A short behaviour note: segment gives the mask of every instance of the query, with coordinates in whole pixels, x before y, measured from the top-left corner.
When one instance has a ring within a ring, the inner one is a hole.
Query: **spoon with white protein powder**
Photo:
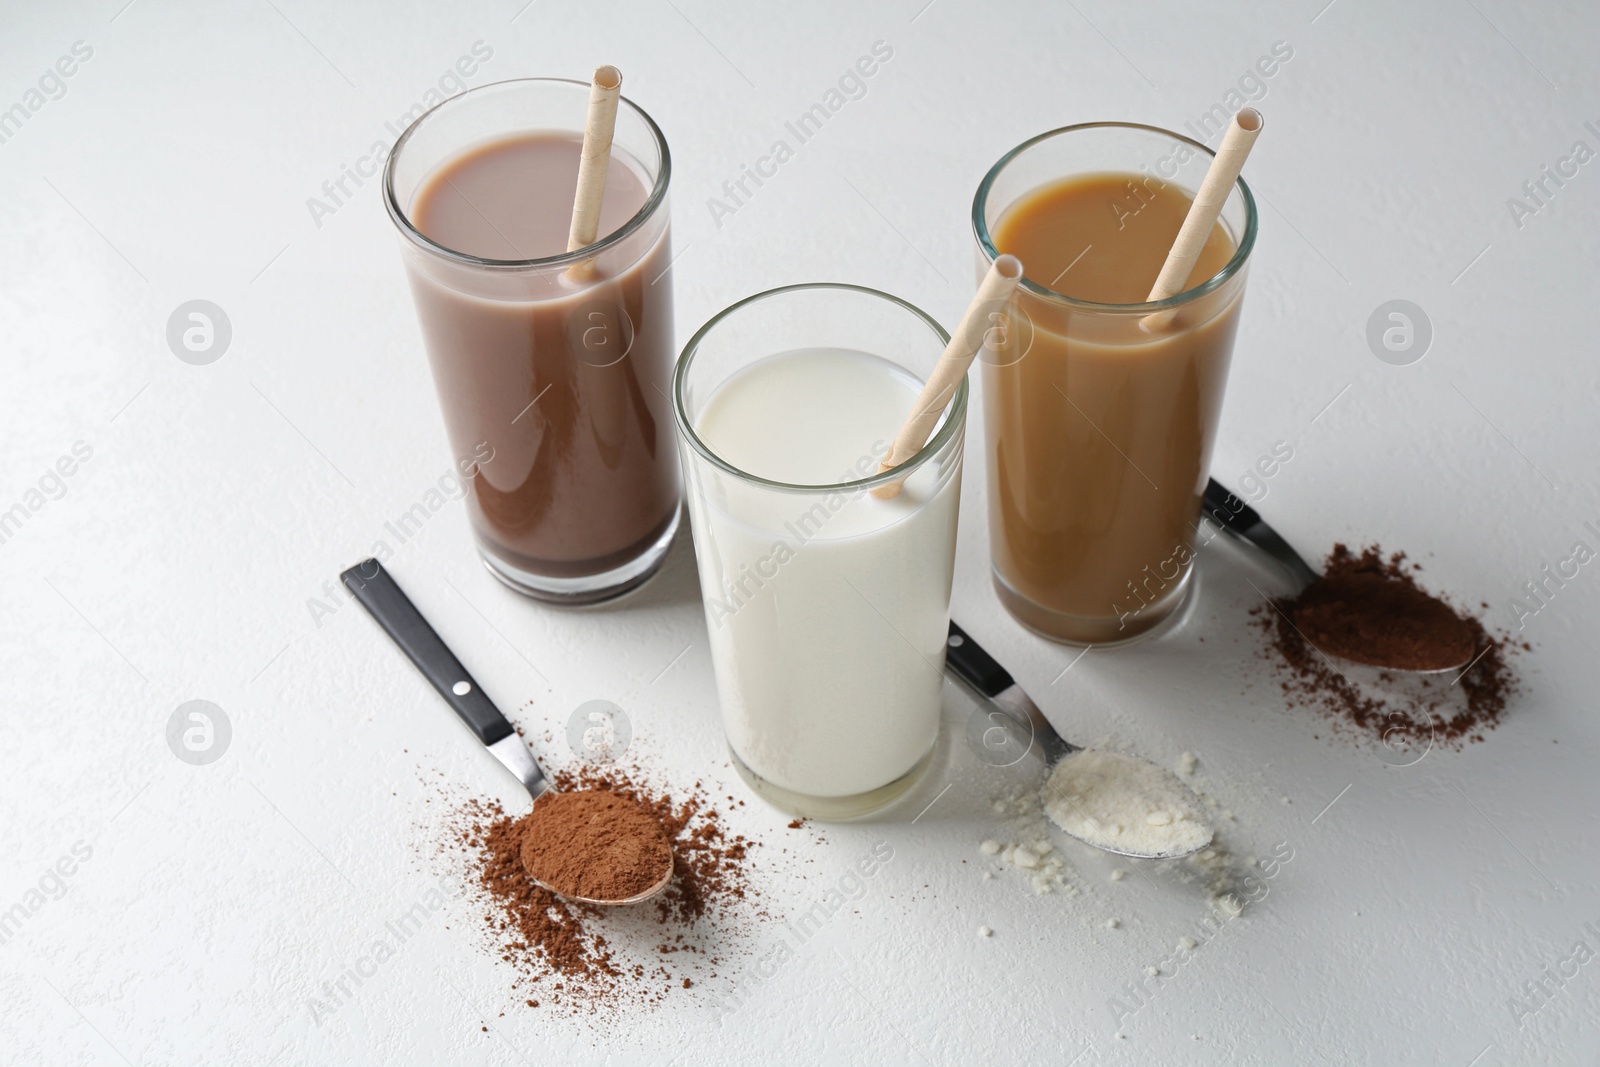
[[[987,702],[988,713],[969,724],[969,738],[983,753],[993,753],[997,764],[1008,765],[1021,759],[1035,742],[1039,745],[1049,772],[1042,790],[1043,807],[1052,821],[1069,836],[1099,849],[1132,858],[1177,859],[1196,853],[1209,845],[1215,833],[1195,792],[1174,774],[1148,760],[1108,751],[1082,748],[1061,739],[1039,708],[1005,669],[952,620],[946,650],[946,668]]]

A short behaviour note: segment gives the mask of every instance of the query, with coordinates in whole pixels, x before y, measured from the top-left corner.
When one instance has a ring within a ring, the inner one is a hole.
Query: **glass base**
[[[747,785],[766,802],[787,813],[822,821],[844,821],[869,814],[887,806],[908,792],[927,770],[938,747],[936,736],[935,742],[908,772],[888,784],[864,793],[839,797],[818,797],[797,793],[769,782],[748,767],[730,745],[728,750],[734,766]]]
[[[576,578],[559,578],[536,574],[511,566],[478,546],[480,558],[490,573],[514,591],[541,601],[568,606],[594,605],[618,598],[637,589],[655,575],[666,557],[682,520],[682,507],[676,510],[661,536],[636,558],[608,571]]]
[[[1189,602],[1196,569],[1192,565],[1179,584],[1167,592],[1161,599],[1146,605],[1135,614],[1121,616],[1081,617],[1055,611],[1040,605],[1010,587],[995,568],[991,570],[994,588],[1001,603],[1016,620],[1033,633],[1053,642],[1079,647],[1111,648],[1144,640],[1171,629],[1185,613],[1181,610]]]

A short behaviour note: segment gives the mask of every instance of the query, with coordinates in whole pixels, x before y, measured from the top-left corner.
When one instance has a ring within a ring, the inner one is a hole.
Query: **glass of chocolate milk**
[[[596,243],[572,253],[566,251],[589,94],[587,82],[531,78],[490,84],[455,96],[423,115],[399,139],[386,165],[386,207],[402,238],[402,252],[452,449],[468,471],[470,519],[481,556],[491,573],[519,592],[558,603],[587,605],[621,595],[646,581],[661,564],[679,523],[679,479],[668,388],[674,352],[668,193],[670,158],[665,139],[652,119],[626,98],[620,102]]]
[[[1166,301],[1145,302],[1213,155],[1200,142],[1157,128],[1119,122],[1071,126],[1035,137],[1006,154],[984,177],[972,205],[980,276],[1002,252],[1019,256],[1027,272],[1012,302],[1013,325],[983,357],[984,418],[988,437],[988,502],[993,580],[1001,601],[1018,620],[1045,637],[1073,644],[1111,644],[1146,635],[1182,606],[1192,578],[1197,525],[1257,223],[1255,203],[1243,180],[1238,181],[1183,291]]]

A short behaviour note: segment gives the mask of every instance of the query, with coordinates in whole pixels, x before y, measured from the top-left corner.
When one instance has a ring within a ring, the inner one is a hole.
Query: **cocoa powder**
[[[673,868],[672,851],[661,826],[646,809],[604,789],[573,792],[548,791],[537,798],[523,828],[522,864],[527,874],[565,898],[593,901],[623,901],[639,896],[656,886]]]
[[[563,788],[606,790],[632,801],[648,811],[662,827],[671,842],[674,859],[674,876],[664,891],[652,901],[660,923],[688,925],[707,916],[710,911],[747,898],[752,893],[745,864],[755,843],[723,829],[721,816],[698,781],[681,801],[642,785],[622,771],[612,768],[580,769],[557,778]]]
[[[1447,748],[1479,740],[1500,721],[1518,685],[1507,656],[1520,647],[1489,633],[1481,620],[1422,590],[1403,552],[1386,556],[1376,544],[1356,553],[1337,543],[1325,563],[1324,576],[1296,596],[1280,598],[1251,612],[1270,640],[1265,654],[1282,669],[1281,690],[1292,702],[1319,710],[1345,728],[1380,741],[1390,748],[1418,754],[1437,744]],[[1460,665],[1466,666],[1436,675],[1403,675],[1390,672]],[[1329,655],[1378,667],[1376,673],[1333,663]]]
[[[1464,667],[1479,650],[1472,625],[1446,604],[1423,591],[1404,567],[1404,555],[1395,555],[1385,562],[1375,545],[1357,556],[1338,543],[1326,562],[1322,576],[1289,602],[1284,610],[1304,638],[1323,653],[1359,663],[1399,670],[1430,671]]]
[[[535,825],[534,812],[512,817],[497,804],[472,799],[456,806],[450,846],[466,860],[487,934],[498,956],[513,968],[515,987],[530,987],[522,997],[527,1005],[592,1011],[618,1002],[657,1004],[716,975],[720,961],[750,935],[758,918],[748,864],[755,843],[724,828],[722,814],[697,782],[692,790],[671,792],[651,783],[641,771],[609,768],[566,771],[551,776],[559,795],[582,795],[575,791],[599,791],[629,805],[659,826],[671,849],[673,875],[663,892],[638,907],[599,907],[571,902],[531,881],[522,861]]]

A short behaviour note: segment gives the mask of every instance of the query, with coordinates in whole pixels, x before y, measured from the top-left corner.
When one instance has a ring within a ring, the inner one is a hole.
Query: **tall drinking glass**
[[[981,181],[972,209],[980,276],[1001,252],[1018,253],[1027,271],[1010,307],[1017,325],[985,359],[982,371],[987,437],[989,524],[994,585],[1002,602],[1017,619],[1044,636],[1073,644],[1117,643],[1146,633],[1174,614],[1189,590],[1198,520],[1257,226],[1255,203],[1242,178],[1234,187],[1188,288],[1167,300],[1142,303],[1213,154],[1197,141],[1160,129],[1120,122],[1062,128],[1033,138],[1004,155]]]
[[[587,83],[549,78],[494,83],[455,96],[422,115],[401,137],[387,161],[384,186],[388,211],[401,236],[402,253],[452,448],[469,473],[469,514],[478,549],[490,571],[511,587],[534,597],[573,605],[604,600],[635,588],[653,573],[667,553],[679,520],[678,468],[666,396],[674,349],[668,190],[671,168],[667,143],[651,118],[626,98],[620,102],[597,242],[568,254],[566,244],[589,92]]]
[[[691,339],[677,366],[673,400],[722,718],[736,767],[756,792],[783,809],[818,818],[845,818],[883,806],[909,788],[928,763],[938,735],[968,389],[964,381],[925,447],[902,465],[880,474],[877,468],[949,338],[936,322],[908,303],[879,292],[847,285],[801,285],[755,295],[718,314]],[[885,501],[871,491],[904,479],[903,492]]]

